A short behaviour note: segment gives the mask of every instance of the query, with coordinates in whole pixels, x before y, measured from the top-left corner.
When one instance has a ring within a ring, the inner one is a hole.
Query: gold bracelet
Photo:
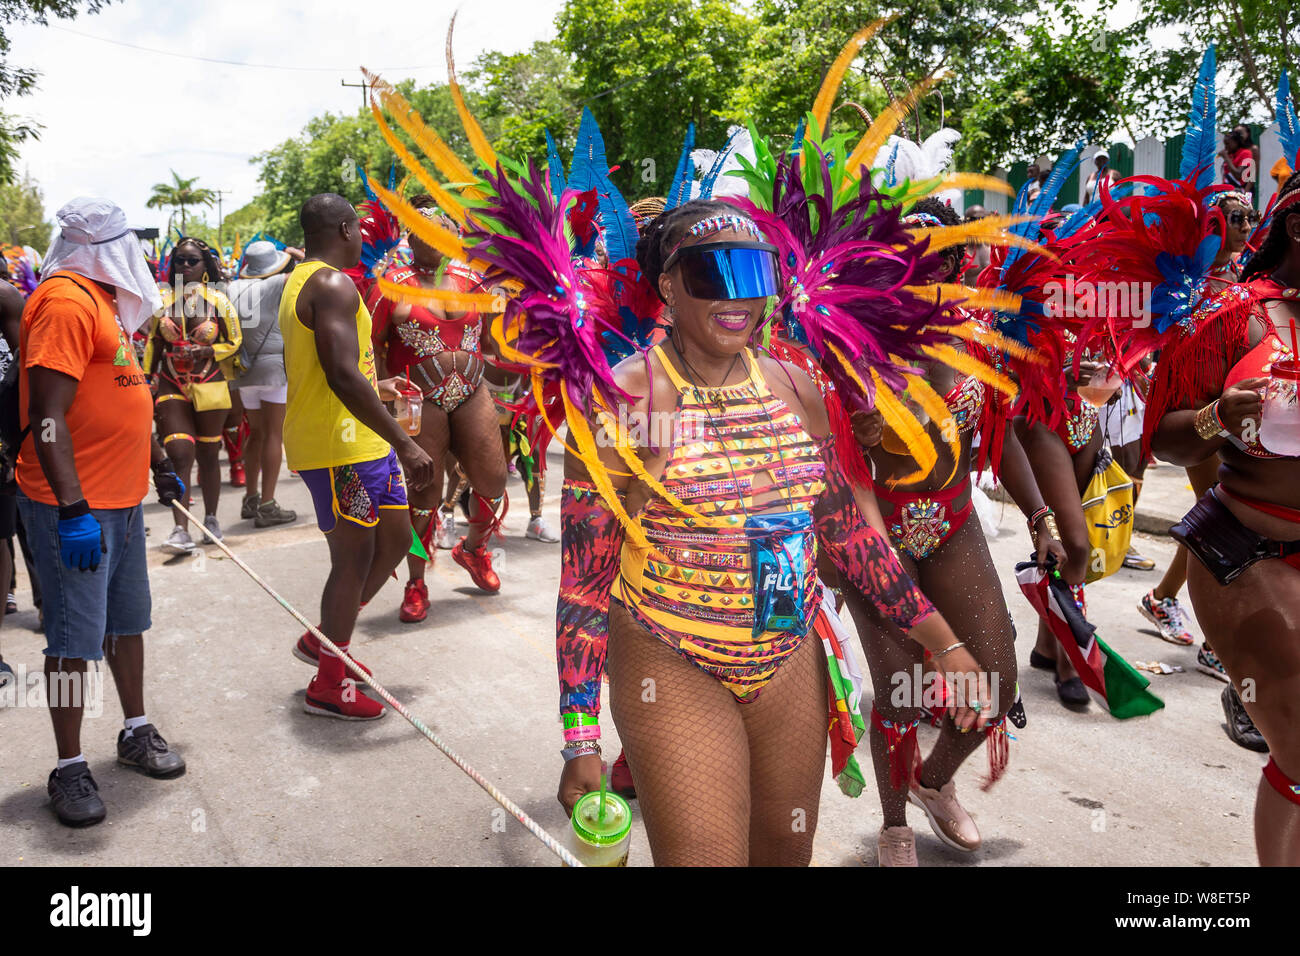
[[[1204,440],[1210,440],[1227,435],[1227,431],[1223,427],[1217,413],[1218,399],[1198,411],[1194,419],[1194,428],[1198,437]]]
[[[1060,540],[1060,534],[1056,523],[1054,514],[1048,514],[1044,520],[1046,524],[1048,534],[1053,538]]]

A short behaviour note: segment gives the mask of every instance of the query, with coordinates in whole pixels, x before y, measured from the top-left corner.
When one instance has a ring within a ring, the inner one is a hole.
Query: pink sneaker
[[[950,780],[938,790],[926,788],[914,779],[909,794],[909,801],[924,810],[935,834],[942,842],[956,850],[971,852],[979,848],[982,842],[979,832],[973,820],[956,799],[954,783]]]
[[[878,838],[878,865],[882,867],[918,867],[913,829],[906,826],[881,828]]]

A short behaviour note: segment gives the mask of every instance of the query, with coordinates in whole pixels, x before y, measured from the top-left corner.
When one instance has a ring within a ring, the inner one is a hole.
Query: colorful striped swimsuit
[[[766,631],[753,637],[754,609],[751,544],[745,529],[747,515],[811,511],[825,489],[824,466],[818,447],[788,406],[770,391],[752,353],[744,352],[749,378],[738,385],[698,388],[682,378],[657,345],[658,360],[678,391],[681,439],[676,442],[661,479],[664,487],[705,519],[694,519],[655,495],[638,516],[647,538],[666,562],[624,543],[619,576],[612,593],[641,625],[723,683],[740,701],[752,700],[771,679],[780,663],[796,650],[803,638],[787,631]],[[811,530],[804,535],[803,564],[795,570],[802,576],[805,623],[810,624],[818,609],[815,536]]]

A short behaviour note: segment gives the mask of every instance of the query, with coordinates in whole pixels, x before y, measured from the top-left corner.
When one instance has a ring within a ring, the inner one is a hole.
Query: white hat
[[[276,248],[275,244],[268,240],[260,240],[250,244],[245,251],[239,277],[248,279],[264,278],[281,272],[292,258],[288,253]]]
[[[59,228],[44,259],[42,272],[43,280],[60,271],[68,271],[114,287],[119,321],[128,335],[141,327],[161,305],[161,298],[140,246],[121,209],[109,200],[81,197],[69,202],[56,212],[56,224]]]

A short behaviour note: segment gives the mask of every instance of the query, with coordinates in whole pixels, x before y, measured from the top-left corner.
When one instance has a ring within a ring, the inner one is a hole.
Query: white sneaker
[[[223,535],[216,515],[206,515],[204,521],[204,528],[217,540],[223,540]]]
[[[454,508],[450,510],[439,509],[439,530],[436,542],[437,548],[449,550],[455,547],[459,539],[456,524],[456,513]]]
[[[543,516],[536,516],[530,520],[525,533],[527,538],[547,543],[557,543],[560,539],[549,528]]]
[[[161,549],[165,552],[171,554],[190,554],[195,548],[195,544],[188,532],[181,525],[176,525],[169,536],[162,542]]]

